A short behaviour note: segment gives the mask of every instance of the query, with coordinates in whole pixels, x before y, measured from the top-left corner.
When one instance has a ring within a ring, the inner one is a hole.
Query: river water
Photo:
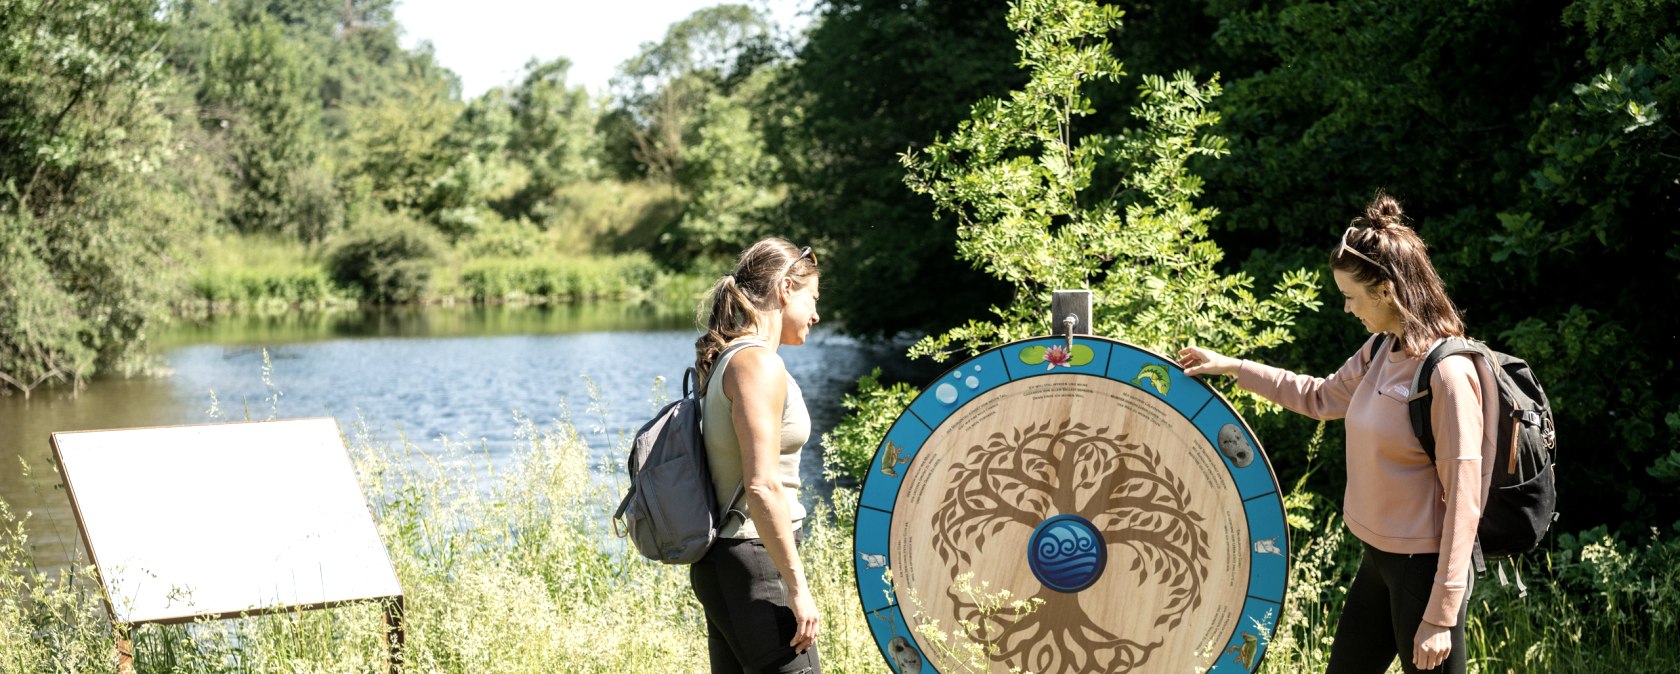
[[[623,439],[654,412],[656,377],[665,377],[664,396],[676,397],[698,333],[692,313],[625,304],[595,304],[542,308],[440,307],[392,311],[230,318],[171,326],[155,339],[159,375],[97,378],[77,394],[64,387],[39,389],[28,400],[19,394],[0,396],[0,496],[18,517],[27,514],[33,556],[38,566],[55,567],[85,555],[61,480],[52,467],[51,432],[204,423],[231,420],[333,416],[348,434],[363,419],[376,438],[393,441],[403,436],[426,452],[443,452],[445,437],[485,453],[492,466],[512,458],[517,414],[543,425],[568,417],[591,446],[592,467],[600,474],[621,470]],[[841,418],[840,398],[862,373],[902,352],[864,344],[819,326],[805,345],[780,350],[789,370],[803,390],[814,422],[802,465],[806,499],[822,498],[833,488],[821,478],[820,436]],[[270,366],[265,384],[264,352]]]

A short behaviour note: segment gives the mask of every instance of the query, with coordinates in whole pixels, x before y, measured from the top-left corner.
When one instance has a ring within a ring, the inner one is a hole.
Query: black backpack
[[[612,519],[616,535],[628,539],[643,557],[669,564],[693,564],[707,553],[730,515],[740,511],[718,508],[701,430],[701,391],[691,388],[691,382],[698,384],[695,368],[689,367],[683,375],[683,396],[665,406],[635,433],[628,460],[630,487]],[[732,346],[717,358],[719,362],[729,353],[754,343],[748,342]],[[738,487],[730,507],[744,489]]]
[[[1496,433],[1495,467],[1479,525],[1474,563],[1478,572],[1485,570],[1484,558],[1502,559],[1536,548],[1555,519],[1556,493],[1554,467],[1556,434],[1550,403],[1529,365],[1521,359],[1492,350],[1481,342],[1455,337],[1441,340],[1426,355],[1412,384],[1408,406],[1412,428],[1432,463],[1436,460],[1429,395],[1432,375],[1442,358],[1461,353],[1485,359],[1498,382],[1498,412],[1502,422]],[[1392,338],[1379,339],[1373,355],[1385,349]]]

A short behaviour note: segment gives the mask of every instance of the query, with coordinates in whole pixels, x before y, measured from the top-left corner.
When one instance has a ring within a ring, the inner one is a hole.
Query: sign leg
[[[116,633],[115,643],[117,658],[117,674],[135,674],[133,642],[127,629],[119,626],[115,629]]]
[[[385,636],[388,649],[389,674],[401,674],[404,669],[404,658],[402,650],[405,639],[405,610],[404,597],[398,596],[384,601],[384,618]]]

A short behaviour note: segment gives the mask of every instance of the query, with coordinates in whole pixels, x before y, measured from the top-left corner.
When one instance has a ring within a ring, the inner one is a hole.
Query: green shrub
[[[435,232],[399,214],[376,214],[359,223],[335,242],[327,258],[327,267],[332,280],[341,286],[359,293],[361,299],[378,304],[388,304],[412,302],[422,298],[432,275],[432,267],[440,249]]]
[[[525,219],[503,221],[491,211],[483,216],[483,221],[471,237],[463,240],[458,249],[470,258],[524,258],[533,256],[538,252],[543,242],[543,233]]]
[[[856,393],[843,396],[842,405],[849,412],[834,429],[822,435],[824,478],[836,483],[833,500],[836,518],[849,525],[855,515],[859,486],[864,479],[876,452],[892,425],[918,394],[918,389],[904,382],[883,387],[879,382],[880,369],[876,368],[859,379]]]
[[[872,372],[858,379],[856,392],[843,397],[842,406],[850,412],[833,430],[823,435],[822,442],[824,450],[824,475],[830,480],[859,482],[863,480],[876,451],[884,439],[891,426],[916,397],[918,388],[903,382],[883,387],[879,381],[881,370],[876,367]]]

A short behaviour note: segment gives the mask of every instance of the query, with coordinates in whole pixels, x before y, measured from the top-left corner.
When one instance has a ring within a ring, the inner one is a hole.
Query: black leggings
[[[1450,629],[1452,647],[1450,653],[1440,666],[1431,670],[1419,670],[1413,662],[1414,640],[1432,590],[1439,556],[1435,554],[1400,554],[1383,552],[1367,545],[1356,576],[1346,598],[1336,631],[1327,674],[1383,674],[1398,655],[1404,672],[1411,674],[1425,671],[1452,674],[1463,674],[1466,670],[1464,631],[1467,619],[1468,585],[1464,602],[1459,608],[1456,625]]]
[[[717,674],[821,674],[817,651],[814,645],[802,654],[796,654],[789,645],[797,630],[780,573],[759,539],[719,539],[702,559],[690,567],[691,585],[706,614],[711,672]],[[803,537],[796,531],[796,540]]]

